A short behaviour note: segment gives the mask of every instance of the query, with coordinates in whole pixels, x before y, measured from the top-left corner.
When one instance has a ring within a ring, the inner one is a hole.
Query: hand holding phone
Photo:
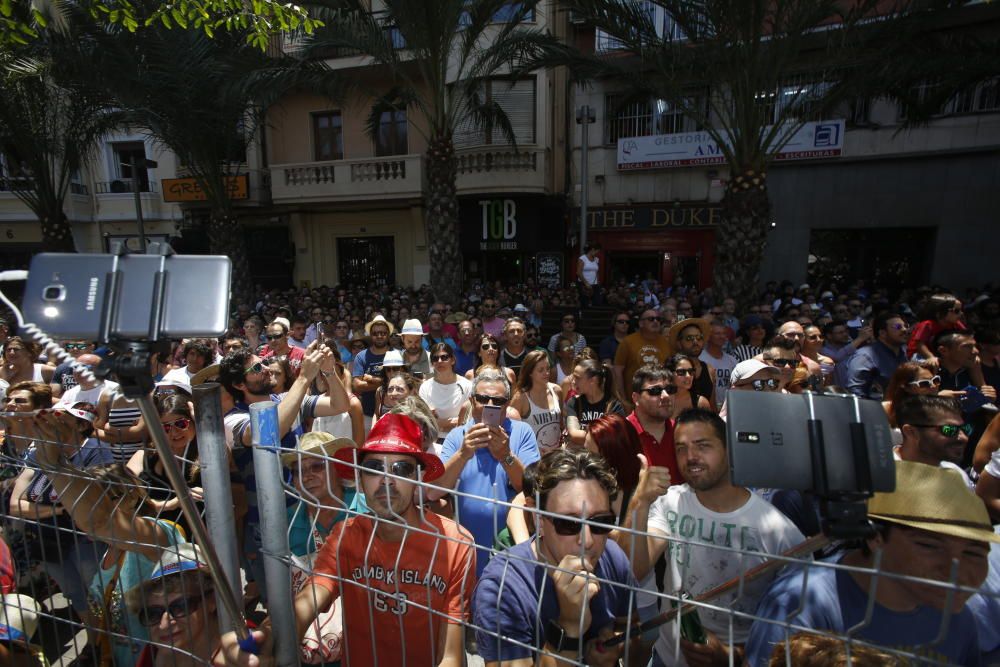
[[[504,410],[503,406],[487,405],[483,407],[482,423],[488,426],[495,426],[499,427],[502,423],[504,418]]]

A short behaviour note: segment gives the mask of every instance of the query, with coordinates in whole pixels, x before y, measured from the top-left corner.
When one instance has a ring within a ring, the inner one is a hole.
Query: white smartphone
[[[504,417],[504,410],[503,406],[487,405],[483,407],[482,423],[491,426],[499,426],[503,423]]]

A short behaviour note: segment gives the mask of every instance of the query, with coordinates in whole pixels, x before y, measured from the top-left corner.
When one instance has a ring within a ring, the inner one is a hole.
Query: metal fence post
[[[288,539],[287,517],[281,467],[278,456],[280,448],[277,405],[270,400],[250,405],[254,465],[262,544],[269,616],[272,621],[276,663],[281,667],[297,667],[299,663],[299,648],[292,600],[290,564],[291,555]]]
[[[226,577],[235,593],[242,591],[230,474],[228,448],[226,444],[220,396],[221,386],[216,383],[204,383],[193,388],[198,444],[198,454],[206,514],[206,522]],[[218,608],[220,627],[225,628],[233,627],[233,621],[224,606]]]

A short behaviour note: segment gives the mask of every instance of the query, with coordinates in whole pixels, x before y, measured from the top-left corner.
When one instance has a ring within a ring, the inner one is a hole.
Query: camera
[[[50,285],[45,287],[43,291],[42,299],[46,301],[61,301],[65,299],[66,292],[64,285]]]

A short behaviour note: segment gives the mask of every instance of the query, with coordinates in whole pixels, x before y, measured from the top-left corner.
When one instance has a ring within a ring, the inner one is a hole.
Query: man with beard
[[[774,507],[747,489],[731,484],[724,421],[708,409],[690,409],[679,414],[673,436],[678,462],[685,484],[667,486],[670,481],[653,475],[645,464],[628,510],[626,524],[640,533],[620,533],[618,542],[630,557],[637,580],[645,578],[659,557],[669,550],[662,591],[675,597],[685,592],[695,597],[766,561],[767,554],[779,554],[805,540],[797,528]],[[682,639],[677,643],[678,622],[661,625],[652,666],[730,664],[730,645],[734,650],[733,664],[743,663],[743,647],[751,628],[751,616],[774,574],[747,583],[711,602],[713,606],[696,608],[707,639],[703,644]]]
[[[260,359],[266,359],[272,356],[287,356],[293,374],[298,375],[305,351],[298,347],[294,347],[289,344],[289,328],[283,321],[275,320],[267,326],[265,334],[267,343],[260,352]]]
[[[382,384],[382,366],[385,356],[389,349],[389,338],[395,331],[394,326],[378,313],[370,322],[365,325],[364,334],[371,342],[369,347],[355,355],[352,373],[352,391],[362,402],[366,431],[371,427],[375,411],[375,392]]]
[[[253,576],[262,594],[265,590],[263,563],[259,557],[261,543],[257,505],[249,408],[252,403],[270,400],[278,405],[278,431],[282,448],[295,450],[297,437],[304,433],[303,424],[314,417],[332,416],[347,412],[349,408],[349,400],[342,382],[327,381],[327,394],[319,396],[308,396],[309,387],[320,372],[328,379],[336,374],[334,355],[327,347],[314,342],[306,350],[298,376],[285,394],[274,394],[274,381],[259,357],[246,349],[235,350],[226,355],[220,365],[219,381],[234,401],[235,407],[224,416],[225,433],[240,480],[244,486],[246,507],[243,522],[243,548]]]
[[[530,351],[525,344],[525,337],[526,327],[524,321],[518,317],[507,318],[503,331],[504,335],[504,345],[500,355],[500,366],[512,369],[516,377],[519,376],[526,354]]]
[[[898,459],[949,468],[960,473],[970,487],[975,488],[960,465],[973,427],[965,421],[960,404],[952,397],[915,395],[907,397],[897,405],[895,415],[903,439],[898,451]]]
[[[687,355],[691,360],[695,370],[695,376],[691,389],[691,393],[707,397],[712,405],[716,405],[715,387],[716,383],[716,372],[712,366],[700,359],[711,331],[708,321],[701,318],[688,318],[672,326],[667,333],[667,341],[674,351]]]
[[[788,340],[793,342],[800,361],[805,367],[809,374],[821,378],[822,376],[821,367],[817,362],[802,354],[802,346],[805,339],[805,334],[803,326],[799,323],[795,321],[786,321],[778,329],[776,334]]]
[[[901,316],[895,313],[881,313],[874,320],[873,327],[876,337],[872,344],[862,348],[851,357],[848,368],[847,389],[852,393],[861,397],[881,400],[892,376],[898,366],[906,361],[905,345],[909,337],[909,328]]]
[[[647,365],[662,365],[671,352],[670,345],[662,334],[662,325],[663,319],[655,309],[647,309],[640,315],[638,332],[625,337],[620,343],[616,352],[613,366],[614,388],[623,401],[627,403],[625,388],[632,386],[633,376],[640,367]]]
[[[294,600],[296,628],[300,639],[320,614],[327,611],[338,597],[343,601],[343,663],[359,667],[382,665],[440,665],[458,667],[464,663],[463,623],[469,619],[469,604],[474,584],[475,557],[471,538],[452,520],[422,509],[418,503],[422,492],[417,482],[431,482],[443,474],[443,465],[436,455],[423,451],[420,426],[407,416],[389,413],[375,424],[362,449],[344,448],[333,454],[340,462],[360,465],[360,489],[364,494],[370,514],[359,514],[337,524],[326,540],[314,563],[313,576]],[[240,651],[234,632],[223,636],[223,656],[226,665],[246,665],[250,656]],[[270,622],[254,633],[262,658],[271,654]]]

